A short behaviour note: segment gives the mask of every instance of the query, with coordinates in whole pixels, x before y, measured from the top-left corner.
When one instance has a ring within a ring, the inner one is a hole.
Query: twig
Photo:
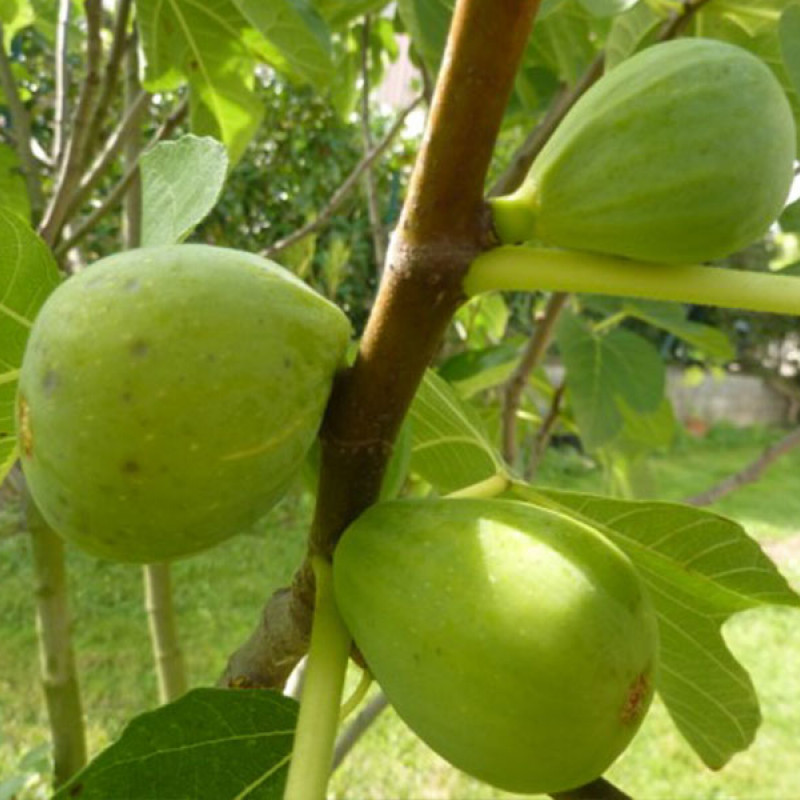
[[[379,272],[382,272],[386,251],[386,245],[381,217],[374,172],[371,167],[364,172],[364,182],[374,253]],[[370,126],[370,116],[369,97],[370,93],[369,62],[370,17],[368,13],[364,17],[361,46],[361,72],[362,78],[361,117],[362,137],[365,154],[370,152],[374,146]]]
[[[321,211],[317,217],[289,235],[267,247],[262,253],[267,258],[273,257],[293,244],[320,229],[329,221],[352,190],[357,186],[358,182],[364,173],[386,149],[402,128],[408,115],[423,101],[421,94],[401,110],[392,126],[378,143],[369,151],[335,192],[328,203]]]
[[[100,182],[116,159],[128,140],[137,134],[142,115],[149,105],[150,96],[146,91],[140,90],[126,109],[125,115],[118,126],[109,137],[102,150],[84,175],[74,193],[67,211],[68,216],[80,208],[96,185]]]
[[[662,27],[656,37],[658,41],[665,41],[677,37],[686,27],[694,14],[710,0],[684,0],[682,11],[672,13]]]
[[[543,317],[537,322],[533,334],[527,342],[520,360],[505,386],[503,400],[502,422],[503,432],[503,454],[507,463],[512,466],[516,457],[516,419],[523,391],[530,374],[540,361],[550,343],[554,326],[567,301],[569,294],[562,292],[556,292],[549,298]]]
[[[530,481],[533,477],[549,442],[554,427],[559,417],[566,386],[563,380],[556,389],[552,397],[549,409],[535,437],[530,458],[525,473],[526,480]]]
[[[551,105],[541,122],[535,127],[515,153],[506,169],[492,187],[489,193],[491,197],[509,194],[520,186],[536,157],[569,111],[592,84],[596,82],[603,74],[605,55],[601,52],[591,63],[573,87],[562,89],[557,98]]]
[[[123,56],[127,50],[135,49],[136,45],[135,35],[126,39],[127,29],[133,0],[118,0],[115,15],[113,36],[106,62],[101,85],[96,102],[93,109],[86,141],[86,147],[81,159],[83,164],[87,163],[95,148],[103,121],[108,111],[118,79]]]
[[[0,86],[11,114],[14,129],[13,138],[14,145],[24,178],[34,218],[39,214],[44,206],[44,199],[38,170],[31,146],[31,131],[30,116],[21,99],[4,44],[4,32],[2,22],[0,22]]]
[[[82,240],[94,227],[123,197],[138,173],[138,163],[129,167],[97,208],[75,227],[71,235],[60,242],[54,249],[55,256],[60,257]],[[188,101],[185,97],[176,109],[153,136],[147,146],[148,149],[171,134],[183,119],[188,110]]]
[[[700,507],[712,504],[724,496],[746,485],[757,481],[770,465],[779,458],[797,447],[800,443],[800,428],[796,428],[777,442],[766,448],[758,458],[742,469],[705,491],[684,500],[686,504]]]
[[[59,0],[55,39],[55,79],[54,124],[51,158],[52,164],[59,164],[63,156],[64,143],[67,139],[68,95],[69,74],[68,63],[68,31],[72,0]]]
[[[48,245],[53,246],[57,240],[64,224],[73,193],[80,180],[82,170],[81,157],[84,151],[89,125],[89,119],[99,83],[99,66],[102,55],[102,45],[100,33],[102,12],[102,0],[84,0],[87,25],[87,38],[86,73],[72,120],[71,135],[65,146],[55,189],[40,226],[39,233]]]
[[[342,733],[337,740],[334,753],[333,770],[337,769],[360,739],[382,712],[389,707],[389,700],[383,692],[378,692],[364,707]]]

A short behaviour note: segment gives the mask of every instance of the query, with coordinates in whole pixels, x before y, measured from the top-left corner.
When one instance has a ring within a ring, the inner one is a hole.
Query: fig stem
[[[800,316],[800,278],[694,265],[671,265],[636,261],[585,252],[553,249],[524,245],[500,246],[474,259],[462,286],[469,297],[488,291],[558,291],[640,298],[734,308],[796,316]]]
[[[492,498],[497,496],[510,487],[511,482],[508,476],[504,473],[498,473],[487,479],[450,493],[445,496],[448,498]]]
[[[360,680],[358,684],[352,693],[342,705],[340,711],[340,722],[343,722],[358,706],[363,701],[372,682],[373,678],[369,670],[363,668]]]
[[[336,733],[339,723],[341,699],[351,644],[351,638],[340,616],[334,599],[331,564],[320,557],[312,557],[312,565],[316,582],[315,610],[294,746],[283,800],[324,800],[328,781],[331,773]]]

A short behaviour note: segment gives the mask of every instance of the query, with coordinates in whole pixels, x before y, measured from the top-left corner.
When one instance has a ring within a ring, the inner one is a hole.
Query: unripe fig
[[[297,473],[316,434],[336,370],[347,346],[351,326],[343,313],[281,267],[248,253],[201,245],[177,245],[129,251],[106,258],[66,281],[48,298],[34,324],[21,369],[17,406],[21,461],[33,497],[48,523],[68,540],[101,557],[132,562],[156,562],[196,553],[246,529],[279,499]]]
[[[631,563],[624,554],[592,528],[551,511],[509,500],[444,499],[420,501],[390,501],[371,507],[346,530],[334,554],[334,589],[340,612],[368,666],[402,719],[430,746],[459,769],[498,787],[513,792],[556,792],[580,786],[598,777],[627,746],[651,703],[657,658],[657,624],[652,606]]]
[[[501,241],[509,243],[533,239],[564,248],[591,251],[662,263],[698,262],[729,255],[761,237],[782,210],[793,179],[796,133],[791,108],[776,78],[762,61],[739,47],[717,41],[693,38],[654,45],[630,58],[601,78],[573,107],[534,162],[524,184],[514,194],[493,200],[494,225]]]

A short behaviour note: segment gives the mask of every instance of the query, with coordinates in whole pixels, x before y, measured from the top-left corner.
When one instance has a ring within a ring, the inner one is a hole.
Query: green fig
[[[102,260],[65,281],[46,301],[33,326],[21,369],[17,405],[21,462],[33,497],[48,523],[68,540],[98,556],[132,562],[161,562],[201,551],[249,527],[279,499],[298,472],[317,432],[337,367],[341,364],[351,331],[344,313],[276,264],[243,252],[201,245],[178,245],[128,251]]]
[[[701,262],[731,254],[762,237],[782,210],[793,180],[797,136],[790,105],[771,69],[748,51],[720,41],[692,38],[653,45],[623,62],[600,79],[573,107],[534,162],[522,186],[512,194],[492,201],[495,230],[504,244],[536,239],[546,244],[661,263]]]
[[[551,511],[510,500],[441,499],[417,501],[390,501],[371,507],[346,530],[334,554],[334,591],[339,610],[369,668],[402,719],[433,749],[461,770],[507,791],[551,793],[571,789],[597,778],[627,746],[642,721],[652,697],[658,654],[657,624],[653,608],[629,559],[593,528]]]

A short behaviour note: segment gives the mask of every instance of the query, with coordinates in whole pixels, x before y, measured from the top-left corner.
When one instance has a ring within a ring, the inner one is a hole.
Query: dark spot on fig
[[[52,394],[58,386],[60,382],[60,378],[57,372],[49,368],[42,379],[42,389],[47,394]]]
[[[129,403],[133,401],[133,396],[131,392],[124,392],[120,395],[120,399],[125,403]]]
[[[69,796],[75,798],[73,797],[78,797],[83,794],[84,785],[81,783],[77,783],[73,786],[69,788]]]
[[[149,345],[144,339],[134,339],[129,346],[130,353],[135,357],[143,357],[147,355],[149,351]]]
[[[621,721],[625,724],[636,724],[647,707],[647,699],[649,696],[649,679],[646,673],[641,673],[634,681],[629,688],[627,696],[620,715]]]
[[[133,459],[129,459],[124,461],[121,467],[121,471],[125,474],[131,475],[134,474],[138,474],[141,470],[140,464]]]
[[[138,278],[129,278],[123,285],[123,289],[126,291],[133,292],[139,290],[140,284]]]
[[[291,359],[287,357],[285,358],[284,359],[284,367],[287,369],[291,369],[293,365],[293,363]]]
[[[4,439],[10,436],[10,433],[6,431],[0,431],[0,440]]]

